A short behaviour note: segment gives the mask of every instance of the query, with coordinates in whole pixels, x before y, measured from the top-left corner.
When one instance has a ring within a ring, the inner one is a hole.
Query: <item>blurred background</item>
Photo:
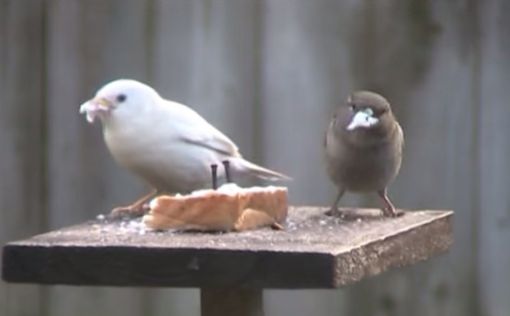
[[[366,1],[300,0],[119,0],[115,1],[39,0],[0,0],[0,243],[88,220],[117,206],[131,201],[146,190],[139,181],[115,164],[104,147],[99,124],[88,125],[77,107],[106,82],[121,77],[138,79],[155,87],[164,97],[190,105],[233,139],[248,159],[291,175],[295,180],[289,184],[291,204],[329,205],[334,197],[334,188],[327,178],[322,161],[322,137],[332,111],[353,89],[371,89],[387,96],[403,126],[406,136],[403,169],[389,192],[398,207],[416,209],[455,209],[455,244],[447,255],[404,269],[396,270],[340,290],[291,291],[265,290],[265,315],[473,315],[510,316],[510,166],[510,106],[507,94],[510,90],[510,2],[505,0],[458,0],[444,1],[408,0]],[[124,315],[199,315],[199,294],[195,289],[154,289],[20,285],[0,283],[0,315]],[[375,197],[348,195],[341,204],[378,206]]]

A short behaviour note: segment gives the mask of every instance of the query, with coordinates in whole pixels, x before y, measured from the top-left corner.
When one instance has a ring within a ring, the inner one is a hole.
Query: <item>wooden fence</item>
[[[152,85],[165,97],[191,105],[232,138],[250,159],[295,177],[289,187],[292,204],[328,205],[335,190],[325,175],[321,152],[322,136],[332,111],[353,89],[373,89],[389,97],[407,135],[403,171],[390,191],[397,205],[404,208],[454,208],[456,242],[450,254],[409,268],[392,272],[339,291],[266,291],[266,315],[487,315],[502,316],[510,314],[510,139],[510,106],[507,94],[510,90],[510,2],[503,0],[454,0],[450,1],[400,0],[381,1],[275,0],[110,0],[0,0],[0,215],[0,242],[4,242],[87,220],[133,198],[144,189],[138,180],[114,164],[105,148],[98,125],[89,126],[78,113],[78,105],[92,95],[97,88],[108,81],[120,77],[136,78]],[[0,283],[0,315],[196,315],[199,311],[197,290],[48,287]],[[375,198],[348,196],[343,205],[375,205]]]

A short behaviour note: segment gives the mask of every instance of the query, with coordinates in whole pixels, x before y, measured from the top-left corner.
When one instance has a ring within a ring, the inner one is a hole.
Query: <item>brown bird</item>
[[[328,215],[340,215],[338,204],[345,191],[360,192],[367,192],[376,191],[382,199],[384,204],[383,213],[387,216],[398,216],[393,204],[387,194],[387,187],[396,177],[400,169],[402,157],[402,150],[404,142],[403,132],[391,110],[389,102],[382,96],[376,93],[368,91],[356,91],[349,96],[346,103],[338,107],[326,133],[325,142],[325,151],[328,175],[338,188],[338,193]]]

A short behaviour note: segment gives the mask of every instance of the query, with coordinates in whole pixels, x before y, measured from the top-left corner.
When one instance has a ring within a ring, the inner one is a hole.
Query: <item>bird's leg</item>
[[[227,160],[222,161],[222,162],[224,166],[226,178],[226,182],[229,183],[233,182],[232,181],[230,171],[230,162]]]
[[[217,164],[213,164],[209,167],[211,167],[212,181],[212,187],[215,191],[216,190],[218,186],[217,183],[217,169],[218,165]]]
[[[401,212],[397,212],[393,204],[389,198],[387,194],[387,189],[385,188],[377,191],[378,195],[382,198],[383,201],[385,206],[382,210],[385,216],[390,217],[396,217],[404,214]]]
[[[281,224],[277,222],[275,222],[270,225],[271,229],[276,230],[285,230],[285,227]]]
[[[344,194],[346,189],[342,188],[340,189],[339,189],[338,193],[334,202],[330,209],[325,214],[329,216],[340,216],[341,214],[341,213],[338,208],[338,204],[340,200]]]
[[[126,216],[139,216],[146,212],[145,211],[144,204],[149,200],[155,196],[158,192],[155,188],[149,193],[140,198],[130,205],[126,206],[122,206],[114,208],[110,213],[111,217],[116,218]]]

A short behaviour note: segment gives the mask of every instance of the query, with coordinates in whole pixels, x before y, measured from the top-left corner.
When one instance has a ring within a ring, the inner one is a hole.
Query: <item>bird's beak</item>
[[[360,127],[367,128],[372,126],[378,123],[379,119],[375,117],[373,117],[373,110],[369,108],[366,108],[366,109],[358,111],[353,117],[350,123],[347,127],[346,130],[351,131]]]
[[[86,102],[81,105],[79,110],[80,114],[86,114],[87,121],[90,123],[93,123],[96,117],[110,112],[114,107],[113,103],[105,98],[101,98],[97,97]]]

